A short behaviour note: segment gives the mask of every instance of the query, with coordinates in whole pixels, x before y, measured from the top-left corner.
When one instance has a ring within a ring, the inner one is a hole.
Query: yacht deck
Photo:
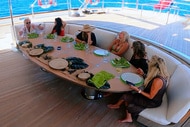
[[[12,51],[11,47],[12,40],[10,26],[10,19],[0,20],[1,35],[0,33],[0,73],[1,71],[0,78],[0,126],[3,127],[74,127],[124,127],[142,127],[144,126],[136,122],[132,123],[118,123],[117,119],[124,117],[124,113],[121,109],[113,110],[108,109],[106,105],[109,103],[114,103],[121,94],[114,94],[108,97],[98,100],[93,101],[84,99],[80,94],[81,92],[81,87],[58,77],[52,74],[41,71],[38,66],[27,59],[24,58],[20,52]],[[46,14],[46,18],[43,14],[35,15],[32,19],[31,15],[32,22],[39,21],[54,21],[54,18],[58,16],[69,22],[82,24],[87,23],[95,26],[108,28],[115,31],[125,30],[131,34],[147,38],[168,46],[182,52],[190,57],[189,47],[190,49],[190,25],[182,25],[185,19],[171,15],[168,24],[166,24],[166,15],[157,14],[149,15],[149,12],[143,12],[143,15],[140,19],[140,11],[134,10],[116,11],[114,13],[110,11],[105,14],[94,14],[77,17],[69,17],[66,12],[59,12],[52,14]],[[14,18],[15,24],[22,23],[22,20],[19,20],[19,17]],[[190,127],[190,119],[182,126],[185,127]],[[155,125],[150,123],[150,127],[154,127]]]

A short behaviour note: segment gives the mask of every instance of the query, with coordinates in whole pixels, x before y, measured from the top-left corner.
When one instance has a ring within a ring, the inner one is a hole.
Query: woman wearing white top
[[[45,29],[44,28],[41,24],[38,25],[32,24],[30,19],[28,18],[27,17],[24,21],[24,27],[20,29],[22,30],[19,31],[19,36],[26,36],[27,34],[34,33],[38,33],[40,29],[41,30]]]

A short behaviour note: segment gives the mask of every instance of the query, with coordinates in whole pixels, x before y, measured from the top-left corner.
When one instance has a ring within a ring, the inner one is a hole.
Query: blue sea
[[[76,9],[80,7],[82,3],[80,2],[85,0],[56,0],[56,4],[54,5],[52,5],[48,8],[41,8],[38,4],[38,2],[35,3],[33,9],[34,13],[48,12],[55,11],[66,10],[70,8],[72,9]],[[34,2],[36,0],[10,0],[12,5],[12,10],[13,16],[18,16],[28,14],[32,14],[32,10],[31,6]],[[89,3],[88,8],[99,8],[103,6],[106,8],[111,7],[116,7],[120,8],[123,0],[92,0],[94,4],[90,4]],[[190,0],[175,0],[175,5],[179,7],[179,15],[183,16],[186,14],[190,14],[190,12],[188,11],[190,7]],[[10,17],[9,0],[1,0],[0,3],[0,19],[2,18],[6,18]],[[125,7],[134,8],[136,8],[136,0],[124,0],[125,3],[130,3],[125,5]],[[159,0],[137,0],[139,1],[139,5],[144,4],[150,4],[150,3],[154,4],[158,3]],[[144,9],[148,10],[152,10],[151,6],[147,7],[145,5]],[[71,1],[71,4],[67,4],[67,1]],[[40,0],[43,1],[49,1],[47,0]],[[99,3],[96,3],[96,1],[99,1]],[[141,7],[142,6],[137,7],[140,9]],[[135,3],[134,4],[130,4],[131,3]],[[171,12],[172,14],[172,9]]]

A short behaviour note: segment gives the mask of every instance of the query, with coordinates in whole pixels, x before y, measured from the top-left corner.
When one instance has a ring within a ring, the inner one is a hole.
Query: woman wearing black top
[[[75,41],[78,43],[84,43],[89,45],[93,45],[96,46],[96,37],[94,33],[92,31],[96,28],[94,27],[93,27],[87,24],[86,23],[80,31],[79,29],[80,33],[77,35],[76,36]]]
[[[131,118],[137,118],[139,113],[145,109],[148,108],[152,108],[157,107],[161,105],[163,96],[166,90],[166,86],[169,75],[167,70],[166,65],[164,60],[158,56],[152,56],[151,60],[148,63],[148,71],[146,79],[145,77],[144,85],[145,89],[143,90],[142,90],[135,86],[131,85],[130,87],[133,91],[137,91],[135,93],[133,92],[128,92],[123,95],[118,101],[117,103],[113,104],[109,104],[108,107],[112,109],[116,109],[120,108],[121,104],[123,104],[124,103],[126,107],[126,116],[122,119],[118,121],[121,122],[133,122],[133,119]]]
[[[131,59],[130,58],[130,63],[137,68],[138,73],[142,75],[143,75],[147,74],[148,68],[148,66],[147,61],[148,61],[146,57],[147,54],[145,50],[145,45],[140,41],[134,41],[132,46],[133,50],[133,55]]]

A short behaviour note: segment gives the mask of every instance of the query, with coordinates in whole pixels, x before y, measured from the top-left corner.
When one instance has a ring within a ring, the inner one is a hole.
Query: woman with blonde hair
[[[75,39],[76,43],[81,43],[85,44],[92,45],[96,46],[96,38],[95,33],[91,32],[96,28],[92,26],[91,26],[88,24],[84,24],[82,29],[78,30],[81,32],[77,34]]]
[[[119,34],[118,38],[113,41],[109,47],[108,50],[116,55],[121,56],[127,51],[129,47],[129,43],[128,43],[130,39],[130,37],[128,33],[124,31],[121,31]]]
[[[121,122],[132,122],[133,120],[133,118],[137,118],[139,113],[145,109],[146,108],[153,108],[157,107],[161,105],[163,96],[166,90],[166,88],[167,80],[169,79],[169,75],[166,68],[165,61],[161,58],[155,55],[154,57],[153,55],[148,65],[148,71],[147,76],[144,82],[144,86],[145,86],[144,90],[142,90],[135,86],[131,85],[130,87],[133,91],[137,91],[135,93],[133,92],[128,92],[122,96],[116,104],[109,104],[108,107],[112,109],[118,109],[122,103],[123,104],[125,101],[126,111],[126,115],[124,119],[118,121]]]
[[[34,33],[39,34],[40,31],[44,29],[44,27],[40,24],[37,25],[30,22],[32,21],[28,18],[25,18],[24,21],[24,26],[20,29],[19,34],[19,36],[26,36],[28,34]]]

